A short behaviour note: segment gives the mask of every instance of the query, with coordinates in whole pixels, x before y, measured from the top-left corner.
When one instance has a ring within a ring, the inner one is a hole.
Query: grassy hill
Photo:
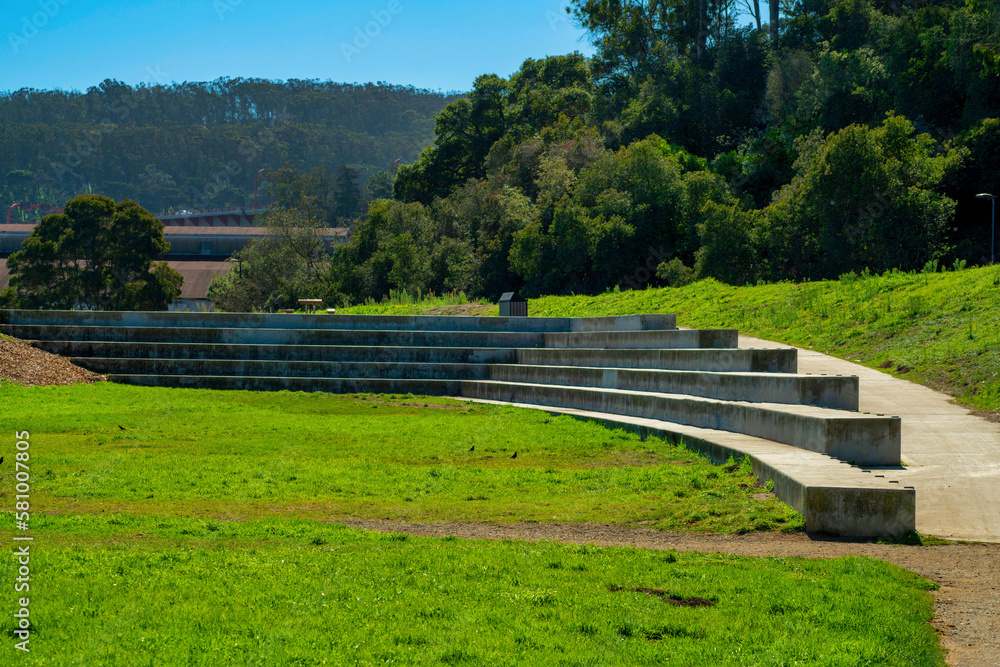
[[[679,326],[738,328],[742,333],[811,349],[866,365],[952,394],[963,403],[980,410],[997,411],[1000,406],[1000,266],[955,271],[918,273],[891,272],[881,276],[847,274],[836,281],[774,284],[735,288],[710,279],[683,287],[605,293],[597,296],[551,296],[530,300],[529,313],[534,316],[604,316],[643,313],[676,313]],[[459,298],[415,301],[402,295],[388,303],[355,307],[339,312],[397,314],[440,313],[450,306],[464,314],[497,314],[497,307],[476,307]]]

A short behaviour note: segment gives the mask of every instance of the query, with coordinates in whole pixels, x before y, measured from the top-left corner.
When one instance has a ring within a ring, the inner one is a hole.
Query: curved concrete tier
[[[717,464],[747,456],[760,483],[773,482],[775,495],[804,516],[807,531],[861,537],[898,536],[914,530],[916,495],[914,488],[900,483],[900,469],[874,471],[819,453],[807,452],[768,440],[742,434],[681,425],[661,420],[534,404],[466,398],[471,401],[543,410],[552,414],[565,414],[581,420],[599,422],[610,428],[622,429],[639,434],[643,438],[654,436],[686,447],[705,456]]]
[[[672,394],[681,394],[721,400],[806,405],[852,411],[858,410],[858,376],[801,375],[784,373],[715,372],[711,371],[532,365],[520,364],[491,364],[489,379],[507,382],[610,388]]]
[[[342,329],[413,331],[462,331],[485,332],[517,331],[524,332],[569,332],[671,330],[676,329],[676,317],[671,314],[652,314],[612,317],[560,318],[351,315],[264,314],[260,313],[79,311],[0,310],[0,325],[75,326],[193,328]]]
[[[833,456],[845,461],[872,466],[898,465],[900,460],[900,421],[898,417],[872,416],[849,411],[824,409],[810,406],[708,399],[703,397],[628,390],[611,387],[596,388],[489,381],[462,381],[461,396],[518,403],[575,408],[611,414],[654,418],[675,423],[746,434]]]

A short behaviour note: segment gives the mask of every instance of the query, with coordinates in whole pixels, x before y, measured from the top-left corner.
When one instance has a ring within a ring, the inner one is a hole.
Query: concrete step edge
[[[540,410],[552,414],[569,416],[635,432],[644,437],[652,435],[674,443],[683,440],[685,445],[719,464],[733,458],[748,456],[761,483],[773,482],[775,495],[805,516],[807,531],[855,537],[894,537],[915,530],[916,493],[913,487],[893,483],[891,479],[880,480],[864,473],[862,469],[825,455],[752,436],[683,425],[660,420],[533,404],[516,403],[463,397],[462,400]]]
[[[469,380],[465,382],[525,388],[537,387],[547,389],[565,389],[583,392],[598,393],[602,392],[629,395],[660,397],[679,400],[687,400],[709,404],[741,405],[780,412],[802,412],[799,416],[835,420],[877,419],[900,420],[897,416],[877,415],[804,405],[777,403],[723,400],[691,395],[623,389],[537,383],[526,383],[497,380]]]

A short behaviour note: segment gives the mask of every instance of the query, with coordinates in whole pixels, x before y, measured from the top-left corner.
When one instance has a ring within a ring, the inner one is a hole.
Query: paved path
[[[893,470],[893,476],[902,483],[916,488],[916,526],[920,533],[961,540],[1000,542],[1000,424],[990,422],[953,403],[950,396],[887,374],[807,349],[799,348],[799,373],[857,375],[860,380],[860,411],[899,416],[902,420],[902,460],[906,467],[903,471]],[[789,347],[784,345],[740,335],[740,347]]]

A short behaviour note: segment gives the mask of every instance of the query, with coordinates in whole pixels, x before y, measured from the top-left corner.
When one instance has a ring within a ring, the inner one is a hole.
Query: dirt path
[[[682,534],[601,524],[534,524],[442,523],[412,524],[388,521],[346,521],[346,525],[377,531],[441,537],[450,535],[466,539],[504,539],[549,540],[567,543],[724,553],[749,556],[794,556],[810,558],[830,558],[847,555],[867,556],[881,559],[919,574],[939,584],[936,596],[934,625],[948,654],[946,662],[954,667],[995,667],[1000,664],[1000,544],[979,544],[919,547],[876,544],[800,534],[761,533],[738,536]]]

